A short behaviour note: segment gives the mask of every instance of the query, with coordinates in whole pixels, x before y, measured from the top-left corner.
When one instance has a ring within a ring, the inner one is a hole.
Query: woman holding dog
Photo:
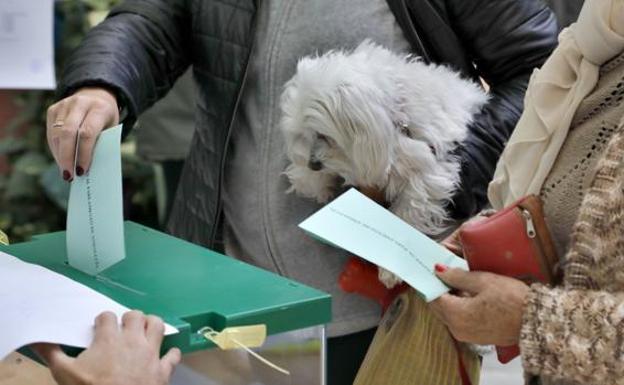
[[[624,0],[587,0],[576,24],[560,34],[560,45],[542,68],[533,74],[525,101],[525,111],[500,160],[489,190],[490,202],[495,209],[500,209],[529,194],[537,194],[542,198],[544,214],[563,268],[563,279],[554,286],[535,284],[528,286],[517,280],[484,272],[468,272],[437,266],[438,276],[450,286],[470,295],[444,295],[432,304],[432,308],[459,341],[506,346],[519,343],[527,384],[624,384],[624,237],[624,103]]]

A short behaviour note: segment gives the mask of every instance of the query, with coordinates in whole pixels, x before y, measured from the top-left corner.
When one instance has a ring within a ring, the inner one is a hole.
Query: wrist
[[[520,339],[521,333],[530,295],[531,290],[529,286],[522,282],[520,282],[514,296],[515,297],[512,301],[516,304],[517,313],[516,314],[516,326],[514,332],[514,344],[518,343]]]
[[[102,100],[108,104],[114,106],[116,114],[113,124],[115,125],[124,120],[128,116],[128,111],[124,99],[119,92],[110,87],[102,86],[86,86],[78,89],[75,93],[76,94],[84,93]]]

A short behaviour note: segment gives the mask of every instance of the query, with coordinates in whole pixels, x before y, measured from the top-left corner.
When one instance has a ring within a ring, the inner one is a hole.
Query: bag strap
[[[460,376],[462,383],[462,385],[471,385],[470,377],[469,377],[463,358],[459,342],[453,337],[451,336],[452,339],[456,350],[457,351],[458,363],[458,368]]]

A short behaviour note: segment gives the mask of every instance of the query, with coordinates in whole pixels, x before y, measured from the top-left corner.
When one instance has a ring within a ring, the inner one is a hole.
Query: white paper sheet
[[[104,311],[112,311],[120,318],[129,309],[85,286],[42,267],[24,262],[5,253],[0,252],[0,360],[16,349],[35,342],[46,342],[86,348],[91,343],[93,336],[93,324],[95,317]],[[175,334],[178,330],[167,324],[165,334]]]
[[[54,65],[53,0],[1,0],[0,5],[0,88],[9,89],[52,89],[56,88]]]

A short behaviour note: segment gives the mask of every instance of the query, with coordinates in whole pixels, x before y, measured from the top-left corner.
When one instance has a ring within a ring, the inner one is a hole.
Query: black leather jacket
[[[199,91],[195,137],[185,166],[168,228],[173,234],[209,247],[214,241],[220,210],[220,194],[223,168],[232,127],[232,120],[239,103],[248,60],[254,39],[254,19],[259,0],[128,0],[112,11],[107,20],[91,31],[74,54],[64,72],[59,91],[62,97],[83,86],[98,85],[113,89],[127,109],[131,120],[165,94],[180,74],[192,63]],[[542,65],[556,44],[557,25],[554,16],[541,0],[387,0],[415,53],[433,62],[449,64],[475,80],[481,76],[490,86],[491,99],[471,128],[469,137],[459,151],[462,162],[462,185],[449,209],[454,217],[460,219],[472,215],[486,203],[486,190],[499,156],[522,111],[524,93],[532,70]]]

